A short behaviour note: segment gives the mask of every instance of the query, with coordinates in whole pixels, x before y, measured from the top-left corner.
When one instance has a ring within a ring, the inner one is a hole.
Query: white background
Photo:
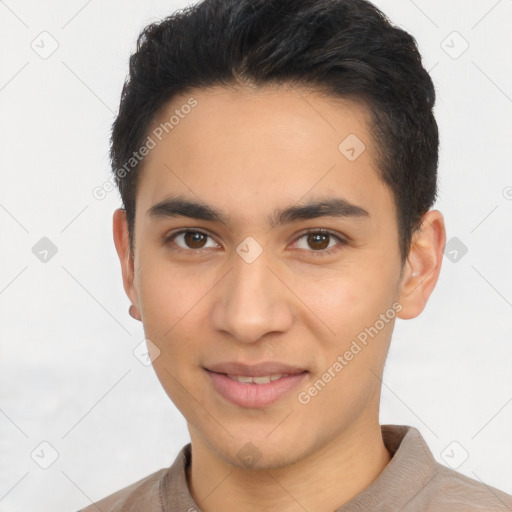
[[[0,400],[0,511],[74,511],[172,463],[181,446],[190,441],[184,420],[164,393],[151,367],[145,367],[131,353],[143,338],[142,325],[127,315],[129,303],[122,287],[120,268],[112,237],[112,213],[121,203],[116,190],[99,202],[91,191],[109,178],[108,141],[127,67],[139,30],[188,3],[183,1],[88,1],[46,2],[6,0],[0,3],[0,138],[0,225],[1,235],[0,306],[1,317]],[[512,230],[512,59],[512,0],[492,0],[380,0],[375,3],[397,24],[414,35],[437,88],[436,115],[441,132],[440,197],[436,205],[445,215],[448,239],[456,236],[469,250],[454,263],[445,256],[440,280],[423,314],[415,320],[398,321],[384,376],[381,422],[417,426],[439,462],[464,460],[458,471],[512,494]],[[46,30],[59,44],[57,51],[44,60],[30,46]],[[44,264],[31,251],[41,237],[48,237],[58,248],[56,255]],[[45,441],[59,453],[56,461],[45,471],[30,457],[35,448],[40,461],[52,454]],[[465,41],[470,45],[457,59]]]

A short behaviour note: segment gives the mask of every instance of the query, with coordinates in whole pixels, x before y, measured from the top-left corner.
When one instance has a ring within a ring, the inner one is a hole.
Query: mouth
[[[208,365],[205,369],[212,372],[229,375],[245,377],[260,377],[282,375],[295,375],[307,371],[306,369],[299,366],[294,366],[283,363],[273,361],[254,364],[250,365],[232,361]]]
[[[270,371],[269,365],[261,365],[257,367],[239,367],[238,373],[227,373],[204,368],[215,391],[227,401],[240,407],[253,408],[260,408],[273,404],[288,394],[308,377],[309,371],[298,368],[286,367],[280,364],[282,372]]]

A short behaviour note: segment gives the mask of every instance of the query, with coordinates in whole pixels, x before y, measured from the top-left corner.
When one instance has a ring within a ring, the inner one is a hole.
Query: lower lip
[[[263,384],[241,383],[226,376],[228,375],[213,372],[206,370],[211,379],[213,386],[219,394],[232,403],[241,407],[250,407],[255,408],[267,406],[275,402],[281,397],[299,385],[307,376],[308,372],[288,376]]]

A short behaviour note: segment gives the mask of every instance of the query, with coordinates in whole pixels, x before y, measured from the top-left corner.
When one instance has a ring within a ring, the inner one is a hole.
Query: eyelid
[[[298,239],[305,235],[318,233],[327,234],[336,238],[342,242],[349,243],[349,238],[335,231],[325,228],[308,228],[302,232],[297,235],[296,239]]]
[[[340,250],[340,245],[343,246],[348,245],[350,241],[349,237],[345,236],[341,234],[326,228],[309,228],[295,235],[294,242],[295,243],[303,237],[309,234],[318,234],[316,233],[326,234],[337,239],[339,243],[329,249],[314,251],[315,250],[298,249],[301,251],[305,251],[320,256],[325,255],[329,255],[336,251]],[[164,245],[169,244],[172,240],[174,238],[183,233],[191,232],[203,234],[209,237],[219,245],[221,245],[209,231],[203,228],[181,228],[163,236]],[[194,253],[200,253],[209,249],[185,249],[178,245],[178,250]]]
[[[217,242],[216,237],[207,230],[203,228],[186,227],[184,228],[180,228],[175,231],[165,234],[162,238],[164,245],[165,245],[171,242],[173,238],[177,237],[178,235],[183,234],[188,232],[199,233],[207,236],[213,240],[219,245],[222,245]],[[182,247],[178,246],[181,250],[192,252],[200,252],[207,249],[183,249]]]
[[[295,239],[295,243],[303,237],[309,234],[326,234],[338,240],[338,243],[332,247],[328,249],[321,250],[315,251],[316,250],[299,249],[299,251],[304,251],[311,254],[315,257],[329,256],[340,251],[343,247],[348,245],[350,240],[349,238],[341,234],[326,228],[309,228],[297,235]]]

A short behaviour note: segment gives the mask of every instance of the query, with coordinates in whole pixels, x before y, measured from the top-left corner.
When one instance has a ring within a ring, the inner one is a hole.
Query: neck
[[[298,461],[291,465],[269,469],[250,470],[236,467],[228,463],[210,450],[200,437],[191,433],[192,447],[192,461],[187,473],[187,480],[191,495],[203,512],[212,512],[220,510],[231,510],[235,502],[237,512],[275,511],[288,512],[303,510],[312,510],[323,512],[336,510],[360,493],[374,481],[389,463],[391,457],[384,444],[377,418],[373,423],[355,427],[344,431],[337,437],[311,455]]]

